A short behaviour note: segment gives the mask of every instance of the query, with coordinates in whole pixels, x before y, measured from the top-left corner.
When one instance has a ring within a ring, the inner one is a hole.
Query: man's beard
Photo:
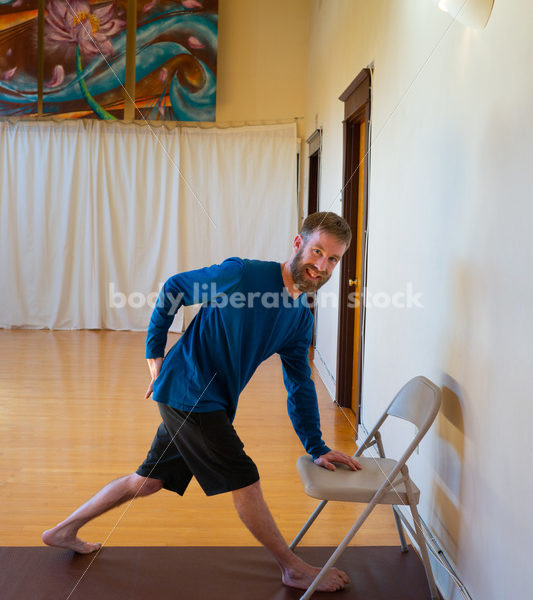
[[[297,253],[290,265],[290,269],[293,280],[298,290],[304,293],[314,293],[328,281],[331,275],[328,275],[324,272],[317,271],[311,264],[307,263],[304,264],[302,259],[303,247]],[[307,278],[306,273],[306,268],[314,275],[319,275],[320,279],[313,281]]]

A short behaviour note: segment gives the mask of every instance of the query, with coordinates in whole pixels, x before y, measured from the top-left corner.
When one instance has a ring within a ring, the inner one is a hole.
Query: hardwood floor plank
[[[154,401],[143,399],[149,380],[144,353],[145,334],[141,332],[87,331],[0,330],[0,491],[2,498],[0,544],[13,546],[40,545],[40,533],[64,518],[76,507],[110,480],[134,471],[144,458],[160,420]],[[265,497],[283,534],[288,540],[295,535],[317,502],[304,494],[296,469],[296,460],[304,451],[291,426],[286,410],[286,392],[283,385],[280,359],[275,355],[261,366],[241,396],[235,426],[249,454],[258,465]],[[117,546],[154,545],[235,546],[258,545],[237,517],[229,494],[207,498],[194,480],[183,498],[166,491],[115,509],[86,526],[80,534],[89,541],[104,541],[109,535],[108,544]],[[353,413],[343,412],[333,404],[318,375],[314,373],[319,399],[324,439],[329,446],[350,453],[355,451]],[[306,545],[337,545],[363,507],[358,505],[337,504],[326,508],[322,517],[304,539]],[[355,545],[397,545],[397,536],[390,507],[378,507],[354,541]],[[169,342],[174,343],[178,336],[170,333]]]

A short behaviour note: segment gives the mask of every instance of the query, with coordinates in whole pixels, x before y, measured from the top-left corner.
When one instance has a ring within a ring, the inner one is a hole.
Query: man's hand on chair
[[[314,460],[314,463],[322,467],[332,471],[336,470],[336,466],[332,463],[338,463],[345,464],[350,467],[350,469],[355,471],[362,469],[362,468],[359,462],[350,456],[340,451],[332,450]]]

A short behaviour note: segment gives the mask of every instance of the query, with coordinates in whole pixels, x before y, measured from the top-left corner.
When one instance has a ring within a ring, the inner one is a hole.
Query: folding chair
[[[415,527],[416,536],[429,585],[432,599],[440,599],[435,583],[417,509],[420,492],[410,478],[406,463],[432,424],[439,410],[441,402],[440,388],[424,377],[418,375],[403,386],[355,454],[362,467],[361,471],[352,471],[345,465],[338,465],[334,472],[314,464],[308,455],[300,457],[296,463],[306,494],[322,501],[292,542],[289,548],[294,549],[323,509],[328,501],[340,501],[369,503],[300,600],[307,600],[314,592],[328,569],[333,566],[368,516],[377,504],[403,505],[409,505]],[[416,425],[417,433],[399,460],[386,459],[380,429],[389,416],[399,417]],[[401,521],[397,513],[393,510],[403,553],[408,550]],[[378,446],[379,458],[361,456],[364,450],[374,445]]]

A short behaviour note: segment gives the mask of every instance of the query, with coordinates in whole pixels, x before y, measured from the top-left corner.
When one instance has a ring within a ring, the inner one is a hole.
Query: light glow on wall
[[[433,0],[437,3],[438,8],[447,13],[456,20],[464,25],[479,29],[484,29],[488,22],[493,8],[494,0]]]

